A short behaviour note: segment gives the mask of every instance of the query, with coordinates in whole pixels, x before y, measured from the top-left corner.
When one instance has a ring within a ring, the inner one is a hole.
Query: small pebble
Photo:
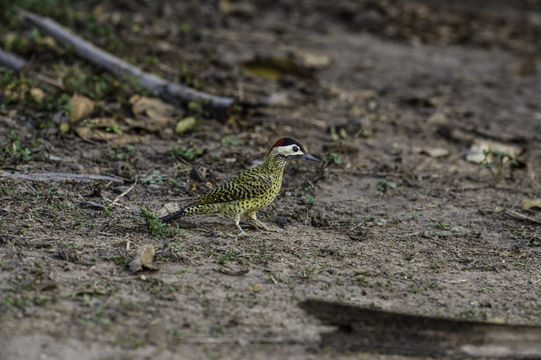
[[[285,217],[279,217],[276,219],[276,223],[281,227],[284,228],[287,223],[287,218]]]

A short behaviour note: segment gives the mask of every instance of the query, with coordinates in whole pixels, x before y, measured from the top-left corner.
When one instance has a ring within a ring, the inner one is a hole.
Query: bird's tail
[[[165,216],[160,218],[160,220],[165,222],[170,221],[176,218],[179,218],[191,215],[202,214],[210,214],[219,212],[219,207],[215,204],[202,204],[198,205],[192,205],[169,214]]]
[[[173,219],[181,217],[186,216],[185,212],[186,208],[179,210],[171,213],[167,215],[160,218],[160,220],[165,222],[173,220]]]

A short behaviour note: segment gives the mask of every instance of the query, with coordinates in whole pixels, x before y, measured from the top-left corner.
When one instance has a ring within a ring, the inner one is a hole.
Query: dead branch
[[[20,174],[22,173],[4,173],[0,173],[0,177],[25,180],[46,182],[67,181],[85,182],[96,181],[106,181],[118,183],[123,183],[124,179],[114,176],[109,176],[90,174],[59,173],[50,172],[38,173]]]
[[[237,270],[233,270],[222,267],[214,269],[216,272],[221,273],[226,275],[235,276],[241,276],[246,274],[250,271],[249,270],[248,268],[245,268]]]
[[[533,223],[537,224],[541,224],[541,220],[536,219],[532,217],[528,216],[513,210],[506,210],[505,214],[506,213],[509,216],[519,220],[532,222]]]
[[[115,198],[111,203],[112,206],[116,205],[119,200],[133,190],[137,183],[137,178],[136,180],[130,187]]]
[[[13,54],[6,52],[1,49],[0,50],[0,66],[3,66],[8,68],[14,71],[19,72],[26,66],[27,62],[21,58]]]
[[[83,39],[49,18],[43,17],[27,11],[20,9],[18,11],[21,16],[54,38],[61,43],[72,46],[79,55],[90,62],[109,71],[114,74],[126,78],[134,78],[141,86],[154,93],[158,94],[167,101],[174,102],[185,102],[197,100],[204,100],[209,102],[214,109],[225,112],[234,101],[232,98],[216,96],[181,85],[167,81],[155,75],[145,72],[139,68],[126,62],[115,56],[106,52]]]

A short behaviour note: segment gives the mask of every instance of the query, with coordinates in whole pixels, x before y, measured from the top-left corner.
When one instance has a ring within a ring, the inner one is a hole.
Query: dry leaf
[[[486,159],[485,152],[490,150],[493,151],[497,151],[509,155],[511,159],[515,159],[523,151],[516,146],[510,145],[505,144],[494,141],[476,139],[471,147],[466,157],[466,160],[475,163],[482,163]]]
[[[109,141],[112,144],[117,145],[136,144],[141,143],[145,143],[147,142],[147,138],[146,136],[136,135],[123,134],[123,135],[117,137]]]
[[[443,125],[448,123],[448,119],[444,112],[436,111],[428,118],[427,123],[427,124],[432,125]]]
[[[172,106],[163,102],[157,98],[151,98],[135,95],[130,98],[130,103],[132,106],[132,111],[135,115],[135,119],[128,118],[124,119],[127,125],[133,128],[138,128],[153,132],[158,131],[177,121],[177,117],[173,116],[176,109]]]
[[[38,101],[43,99],[45,97],[45,93],[42,89],[34,87],[30,90],[30,95],[36,100]]]
[[[270,95],[265,99],[265,103],[270,106],[279,107],[286,107],[291,106],[291,101],[287,93],[285,92],[278,92]]]
[[[154,245],[148,244],[139,248],[136,252],[129,266],[131,272],[134,273],[138,272],[144,269],[155,271],[158,269],[153,263],[152,264],[155,253]]]
[[[419,153],[425,154],[435,158],[448,156],[449,155],[449,151],[448,150],[444,148],[432,147],[416,147],[412,149],[414,152]]]
[[[119,134],[119,135],[126,131],[130,129],[124,122],[119,122],[117,119],[108,117],[102,117],[98,118],[88,119],[85,123],[87,126],[93,129],[100,129]]]
[[[91,129],[85,126],[81,126],[74,129],[78,136],[87,141],[106,141],[112,144],[117,145],[134,144],[146,142],[147,140],[146,136],[123,134],[119,134],[98,129]]]
[[[228,0],[220,0],[218,3],[219,9],[223,14],[228,15],[252,16],[255,11],[255,6],[249,2],[232,2]]]
[[[41,39],[40,43],[47,46],[51,48],[53,48],[57,46],[57,44],[54,38],[50,36],[46,36]]]
[[[71,106],[70,121],[72,123],[76,123],[85,117],[91,114],[94,109],[95,105],[93,101],[86,97],[74,93],[70,101]]]
[[[330,57],[298,50],[294,50],[290,52],[278,54],[271,56],[258,56],[243,63],[243,68],[250,74],[270,80],[274,81],[283,76],[288,74],[299,77],[305,77],[312,78],[315,71],[320,70],[328,66],[331,62]]]
[[[162,217],[174,212],[175,212],[181,209],[180,208],[177,202],[168,202],[170,203],[165,203],[163,207],[157,212],[157,216],[159,217]]]
[[[526,210],[533,208],[540,208],[541,210],[541,198],[537,198],[539,199],[526,199],[521,202],[521,207]]]
[[[130,104],[132,105],[132,109],[133,113],[137,115],[146,113],[150,111],[161,116],[168,116],[174,112],[174,107],[170,105],[165,103],[157,98],[142,97],[137,95],[135,95],[130,98]]]
[[[78,127],[74,129],[78,136],[85,140],[90,141],[103,141],[110,140],[120,135],[116,134],[97,129],[91,129],[87,127],[83,126],[82,127]]]
[[[318,54],[302,50],[296,49],[293,52],[296,59],[299,64],[303,67],[308,69],[319,70],[326,68],[330,65],[332,61],[330,56],[322,54]]]
[[[193,117],[188,117],[179,121],[176,126],[175,131],[178,134],[184,133],[194,127],[196,123],[196,119]]]

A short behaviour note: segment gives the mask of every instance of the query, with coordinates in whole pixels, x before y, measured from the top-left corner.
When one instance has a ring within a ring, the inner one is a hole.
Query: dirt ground
[[[175,108],[177,119],[195,115],[198,126],[181,134],[174,133],[176,120],[157,128],[138,126],[119,129],[132,138],[121,144],[45,125],[57,112],[28,106],[29,99],[6,102],[0,108],[0,137],[7,139],[15,131],[27,156],[3,142],[3,174],[57,172],[117,176],[118,181],[40,181],[0,177],[0,359],[312,359],[365,358],[399,359],[400,355],[339,352],[318,346],[321,334],[328,330],[296,305],[303,299],[320,299],[408,313],[515,324],[541,325],[541,215],[536,207],[525,211],[521,201],[541,197],[541,75],[536,69],[541,53],[541,3],[537,1],[444,2],[440,1],[281,1],[275,2],[177,2],[169,1],[75,2],[71,21],[61,20],[93,42],[153,72],[207,91],[241,100],[241,106],[226,120],[201,111],[196,105]],[[274,203],[258,215],[264,222],[284,225],[283,233],[257,231],[246,224],[247,238],[237,238],[232,221],[216,216],[191,217],[168,230],[152,232],[141,213],[141,205],[157,213],[167,203],[183,203],[261,160],[270,146],[283,135],[297,139],[326,163],[291,163],[286,170],[282,191]],[[77,67],[101,77],[102,71],[59,45],[19,50],[19,55],[32,60],[36,71],[55,79]],[[513,162],[479,164],[465,160],[472,143],[488,140],[513,146]],[[88,118],[122,119],[134,116],[129,92],[95,98],[96,108]],[[147,244],[154,245],[156,271],[130,272],[128,264],[139,247]],[[31,25],[18,24],[14,32],[31,32]],[[252,107],[249,103],[267,101],[268,106]]]

